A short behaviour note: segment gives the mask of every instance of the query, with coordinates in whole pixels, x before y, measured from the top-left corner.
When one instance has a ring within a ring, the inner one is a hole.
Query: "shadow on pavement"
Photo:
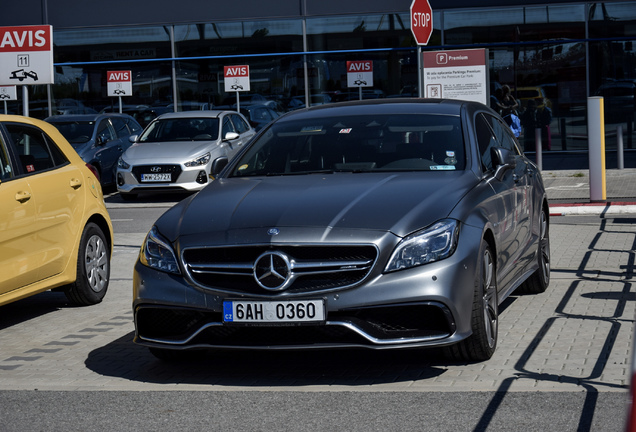
[[[117,377],[145,383],[214,385],[238,387],[290,387],[340,385],[361,386],[435,378],[447,370],[438,364],[446,361],[438,350],[404,350],[382,351],[358,350],[281,351],[275,352],[216,350],[207,352],[206,356],[198,360],[181,361],[172,363],[158,360],[146,348],[132,343],[133,332],[91,352],[85,362],[87,368],[101,375]]]
[[[58,292],[48,291],[14,302],[0,306],[0,330],[2,330],[44,315],[63,309],[75,308],[76,306],[71,305],[63,292]]]

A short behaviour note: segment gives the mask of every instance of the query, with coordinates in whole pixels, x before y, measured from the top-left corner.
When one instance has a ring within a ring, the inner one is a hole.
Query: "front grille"
[[[132,169],[132,173],[137,181],[137,182],[142,183],[141,179],[143,174],[160,174],[171,173],[171,181],[168,183],[173,183],[177,181],[180,174],[181,174],[182,170],[180,165],[142,165],[138,166],[134,166]],[[142,182],[145,184],[153,182]]]
[[[191,278],[198,284],[207,288],[242,294],[274,294],[258,284],[254,276],[254,266],[258,258],[267,251],[283,254],[287,257],[293,266],[290,284],[284,288],[284,292],[290,294],[316,292],[355,285],[364,279],[369,273],[377,257],[377,249],[370,245],[339,246],[331,245],[275,246],[266,245],[260,246],[185,249],[182,255],[186,270]]]

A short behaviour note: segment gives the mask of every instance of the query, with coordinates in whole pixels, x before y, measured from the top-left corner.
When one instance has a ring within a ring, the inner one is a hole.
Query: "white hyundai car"
[[[168,113],[158,117],[138,136],[130,137],[135,142],[119,159],[117,169],[117,189],[124,200],[134,199],[142,192],[195,192],[206,186],[211,179],[210,174],[212,162],[217,158],[223,156],[230,158],[256,134],[243,115],[234,111],[224,111],[213,110],[207,111]]]

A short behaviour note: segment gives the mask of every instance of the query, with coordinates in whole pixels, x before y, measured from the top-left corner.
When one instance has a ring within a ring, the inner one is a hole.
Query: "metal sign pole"
[[[23,101],[23,115],[27,117],[29,116],[29,103],[28,86],[24,85],[23,87],[22,85]]]
[[[418,45],[417,51],[417,55],[418,79],[418,97],[422,98],[424,97],[423,80],[423,71],[422,50],[421,45]]]
[[[118,97],[119,101],[119,112],[120,114],[123,113],[122,97],[120,96]]]
[[[240,102],[239,91],[236,91],[237,108],[236,111],[239,112],[240,112]]]

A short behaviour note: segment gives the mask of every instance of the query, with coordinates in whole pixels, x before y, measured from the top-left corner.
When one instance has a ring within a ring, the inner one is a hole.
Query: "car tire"
[[[446,348],[446,355],[454,360],[473,361],[484,361],[491,358],[496,349],[498,334],[498,298],[496,280],[496,263],[490,245],[482,239],[478,271],[475,280],[474,294],[471,321],[472,335],[460,342]]]
[[[550,253],[549,230],[549,224],[545,209],[542,209],[540,217],[540,232],[537,257],[538,263],[538,269],[518,288],[517,292],[521,294],[539,294],[545,292],[550,283]]]
[[[131,193],[121,193],[120,191],[120,194],[121,198],[125,201],[133,201],[137,199],[138,195],[139,194]]]
[[[149,350],[153,356],[162,361],[169,362],[176,362],[198,360],[202,359],[206,353],[204,350],[191,349],[185,350],[176,350],[152,347],[150,347]]]
[[[101,228],[93,223],[88,223],[85,227],[80,242],[77,263],[77,273],[75,282],[69,285],[65,290],[65,294],[69,301],[77,305],[92,305],[101,302],[105,295],[108,288],[110,275],[110,249],[105,236]]]

